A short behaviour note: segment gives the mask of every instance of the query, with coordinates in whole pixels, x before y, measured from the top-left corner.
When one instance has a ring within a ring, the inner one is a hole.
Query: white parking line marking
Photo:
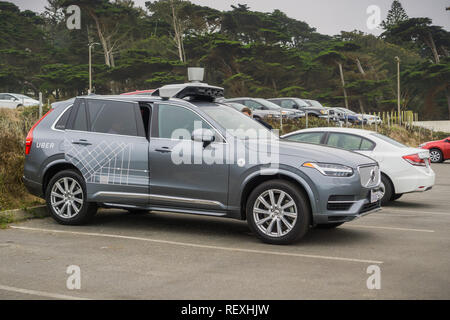
[[[409,210],[396,209],[384,208],[385,210],[382,211],[385,213],[391,211],[395,212],[410,213],[416,213],[440,215],[446,215],[450,216],[450,212],[440,212],[432,211],[434,212],[429,211],[425,211]]]
[[[217,246],[205,245],[165,240],[147,238],[139,237],[110,234],[82,232],[59,230],[46,229],[15,226],[10,226],[11,228],[23,230],[56,233],[63,233],[67,234],[100,237],[115,238],[133,240],[152,242],[157,243],[199,248],[221,250],[225,251],[238,252],[262,254],[296,257],[309,258],[328,260],[365,263],[376,264],[381,264],[384,262],[382,261],[348,258],[342,257],[326,256],[306,254],[270,251],[238,248]]]
[[[31,295],[39,296],[49,298],[61,299],[66,300],[89,300],[91,299],[78,297],[59,294],[46,292],[42,291],[32,290],[1,285],[0,286],[0,290],[26,294]]]
[[[372,226],[362,225],[346,224],[345,227],[349,227],[375,229],[384,229],[389,230],[404,231],[423,232],[429,233],[433,233],[436,231],[432,230],[422,229],[400,228],[394,227]]]

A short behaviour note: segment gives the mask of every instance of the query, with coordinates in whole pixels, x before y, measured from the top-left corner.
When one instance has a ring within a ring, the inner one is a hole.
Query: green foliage
[[[12,3],[0,1],[0,91],[21,92],[35,96],[41,90],[51,101],[88,93],[88,44],[94,42],[101,43],[93,47],[92,56],[93,86],[96,93],[105,94],[153,88],[169,83],[186,81],[186,66],[201,66],[206,68],[205,82],[225,87],[227,97],[243,96],[272,97],[292,96],[315,99],[328,106],[345,106],[339,65],[341,66],[350,108],[367,112],[392,110],[396,108],[396,80],[397,64],[393,57],[399,57],[401,61],[402,93],[401,98],[402,108],[421,112],[421,118],[447,118],[449,93],[448,50],[450,43],[449,32],[433,24],[429,18],[407,18],[398,1],[394,1],[385,23],[385,31],[380,38],[357,31],[342,33],[333,37],[320,34],[305,22],[294,19],[279,10],[268,12],[258,12],[243,4],[233,6],[227,11],[221,11],[182,0],[146,1],[146,12],[127,0],[113,1],[103,0],[48,0],[46,11],[39,15],[29,11],[22,11]],[[82,11],[82,30],[68,30],[65,24],[66,14],[64,8],[69,4],[78,4]],[[174,17],[183,41],[180,60],[180,49],[175,37]]]

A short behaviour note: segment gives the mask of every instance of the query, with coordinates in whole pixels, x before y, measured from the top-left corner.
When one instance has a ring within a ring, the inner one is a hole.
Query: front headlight
[[[304,167],[314,168],[324,175],[328,176],[341,177],[349,177],[353,175],[353,169],[347,166],[335,164],[325,163],[307,162],[302,165]]]
[[[327,113],[327,111],[325,110],[320,110],[320,113],[324,115],[328,114]]]

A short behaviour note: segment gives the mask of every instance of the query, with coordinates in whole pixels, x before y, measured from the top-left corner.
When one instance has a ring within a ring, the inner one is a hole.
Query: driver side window
[[[165,104],[161,104],[158,106],[157,129],[157,134],[159,138],[174,139],[187,140],[191,140],[191,136],[193,131],[200,128],[209,129],[213,130],[210,125],[197,114],[187,108]]]

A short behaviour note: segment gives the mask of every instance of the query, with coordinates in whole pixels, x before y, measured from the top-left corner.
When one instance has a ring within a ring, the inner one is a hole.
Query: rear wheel
[[[271,180],[261,184],[253,190],[248,199],[246,209],[247,217],[247,221],[252,231],[264,242],[274,244],[288,244],[302,237],[307,233],[310,223],[310,211],[307,200],[303,193],[292,183],[282,180]]]
[[[46,189],[46,198],[47,206],[52,216],[58,223],[68,225],[76,225],[85,223],[96,213],[97,209],[96,204],[87,202],[86,189],[84,180],[80,174],[73,170],[64,170],[54,175],[50,181]]]
[[[383,205],[387,204],[389,201],[393,200],[393,194],[394,192],[392,184],[388,178],[384,175],[382,175],[381,178],[380,190],[382,194],[381,203]]]
[[[444,162],[443,161],[443,157],[442,152],[438,149],[430,149],[430,158],[431,162],[436,163]]]

